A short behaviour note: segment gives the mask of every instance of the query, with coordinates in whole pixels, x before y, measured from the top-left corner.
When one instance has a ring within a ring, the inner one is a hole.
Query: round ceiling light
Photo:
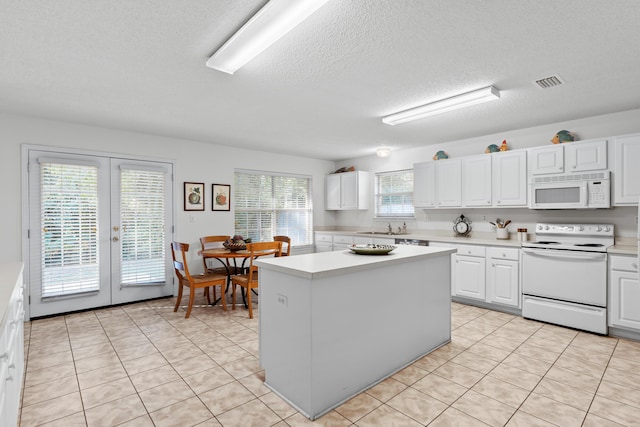
[[[389,157],[391,154],[391,149],[386,147],[382,147],[377,149],[376,154],[378,157],[383,158]]]

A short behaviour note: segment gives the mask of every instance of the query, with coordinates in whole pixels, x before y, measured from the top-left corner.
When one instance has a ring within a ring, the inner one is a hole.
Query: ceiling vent
[[[546,89],[564,84],[565,83],[563,79],[558,75],[554,75],[547,77],[534,81],[535,85],[542,89]]]

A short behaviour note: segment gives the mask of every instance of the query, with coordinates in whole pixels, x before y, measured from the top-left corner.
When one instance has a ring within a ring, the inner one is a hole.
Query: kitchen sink
[[[372,231],[360,231],[362,232],[357,232],[357,234],[361,234],[378,235],[398,235],[401,233],[391,232]]]

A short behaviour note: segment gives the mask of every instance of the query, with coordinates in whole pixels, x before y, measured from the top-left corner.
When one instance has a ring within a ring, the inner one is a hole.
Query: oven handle
[[[602,260],[606,260],[606,253],[583,252],[573,251],[569,251],[547,250],[543,249],[539,250],[527,248],[522,248],[523,253],[543,257],[564,258],[581,259]]]

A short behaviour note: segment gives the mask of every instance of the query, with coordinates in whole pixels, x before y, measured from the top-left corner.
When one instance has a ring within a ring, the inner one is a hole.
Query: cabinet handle
[[[632,262],[632,266],[634,269],[638,269],[638,264],[634,262],[633,264]]]
[[[493,264],[492,263],[492,267],[495,267],[497,265]]]

